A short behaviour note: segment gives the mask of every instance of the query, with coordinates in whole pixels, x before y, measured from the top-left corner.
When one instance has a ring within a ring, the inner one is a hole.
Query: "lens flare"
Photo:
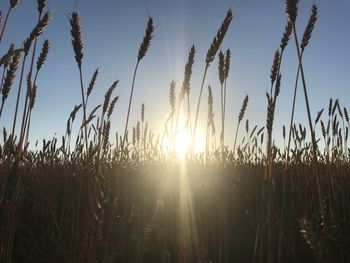
[[[184,131],[185,130],[180,130],[177,135],[176,135],[174,148],[177,156],[180,159],[184,159],[189,151],[191,147],[191,138],[192,140],[191,134]],[[199,131],[194,138],[194,142],[193,153],[198,154],[205,151],[205,140],[203,134]]]

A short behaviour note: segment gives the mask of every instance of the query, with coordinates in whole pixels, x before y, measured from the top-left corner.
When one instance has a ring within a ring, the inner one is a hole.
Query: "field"
[[[329,104],[315,114],[309,109],[313,99],[308,96],[307,75],[303,67],[303,54],[307,51],[318,16],[318,7],[314,4],[300,40],[295,25],[298,15],[298,0],[285,0],[286,25],[281,40],[273,57],[269,80],[270,88],[266,94],[266,124],[262,127],[252,125],[246,117],[250,97],[243,98],[240,111],[234,123],[235,133],[228,133],[226,113],[227,104],[226,87],[230,72],[231,49],[221,51],[221,45],[234,18],[233,10],[228,10],[208,50],[206,58],[196,58],[196,46],[190,46],[182,84],[171,82],[169,92],[169,114],[162,131],[153,131],[145,117],[146,105],[135,106],[132,102],[138,88],[135,84],[143,62],[147,57],[156,30],[153,19],[149,17],[136,59],[129,99],[124,129],[112,136],[111,131],[114,110],[120,99],[114,94],[119,81],[111,83],[100,105],[90,105],[99,73],[97,69],[91,78],[84,75],[84,44],[79,12],[72,12],[69,16],[71,43],[77,68],[78,88],[82,96],[66,121],[66,132],[50,140],[43,140],[36,149],[30,144],[31,116],[35,114],[37,82],[50,50],[50,41],[45,39],[40,47],[38,40],[50,22],[51,15],[46,6],[46,0],[37,0],[38,22],[20,48],[12,44],[0,58],[1,90],[0,127],[4,125],[2,114],[6,108],[14,108],[12,124],[3,128],[0,146],[0,262],[194,262],[350,262],[350,155],[348,139],[350,124],[348,110],[339,99],[330,98]],[[275,113],[281,89],[283,56],[286,48],[296,49],[298,64],[292,108],[289,113],[290,119],[282,134],[273,133]],[[6,26],[8,18],[16,19],[16,7],[21,4],[18,0],[9,0],[7,13],[1,13],[0,47],[4,50],[2,39],[7,36]],[[197,59],[205,62],[204,72],[194,72],[202,76],[199,98],[190,94],[193,64]],[[294,123],[294,106],[298,91],[302,95],[306,107],[305,124]],[[220,98],[214,97],[212,88],[206,81],[208,71],[218,71]],[[198,136],[200,106],[207,108],[204,138]],[[139,121],[132,123],[128,120],[131,113],[141,108]],[[6,104],[9,94],[16,97],[15,105]],[[225,144],[225,136],[234,136],[232,145]],[[220,112],[214,112],[213,100],[220,104]],[[274,142],[277,136],[283,145]]]

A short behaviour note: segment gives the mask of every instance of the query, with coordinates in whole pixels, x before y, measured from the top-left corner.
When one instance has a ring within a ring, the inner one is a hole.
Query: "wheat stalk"
[[[22,66],[20,75],[19,84],[16,102],[15,111],[13,120],[12,133],[12,138],[14,138],[15,130],[16,129],[17,117],[18,110],[20,97],[21,96],[22,82],[23,78],[26,59],[29,53],[29,51],[33,41],[41,35],[44,29],[48,24],[50,20],[50,13],[48,12],[44,14],[44,15],[38,22],[37,24],[32,31],[29,36],[23,43],[23,48],[24,56],[22,62]],[[26,104],[28,101],[28,96],[26,96]],[[19,146],[21,150],[21,145],[19,145]]]
[[[206,161],[208,161],[209,155],[209,143],[210,135],[209,137],[210,127],[213,126],[214,119],[213,104],[213,100],[212,89],[210,85],[208,87],[208,109],[207,120],[206,139]]]
[[[0,35],[0,45],[5,31],[5,30],[10,14],[13,9],[14,8],[18,5],[19,1],[20,0],[10,0],[10,7],[8,9],[7,13],[5,17],[4,24],[3,23]]]
[[[101,150],[101,140],[104,132],[106,121],[108,124],[109,120],[108,122],[109,117],[107,120],[105,120],[105,116],[106,112],[108,117],[108,112],[107,114],[107,112],[110,107],[110,99],[112,95],[113,92],[117,86],[119,82],[120,81],[116,81],[114,82],[113,82],[109,89],[106,92],[101,114],[100,122],[100,126],[98,130],[99,132],[98,144],[99,148],[98,153],[98,157]],[[112,107],[111,112],[113,109]]]
[[[192,141],[193,142],[196,134],[196,130],[197,126],[199,111],[201,100],[204,85],[208,69],[211,63],[214,59],[218,50],[219,50],[220,46],[223,41],[228,29],[233,17],[233,14],[231,9],[229,9],[221,25],[208,50],[206,58],[206,63],[203,76],[199,95],[197,105],[193,132]]]
[[[176,83],[173,79],[170,84],[169,97],[169,102],[171,109],[171,119],[170,136],[170,145],[172,145],[173,141],[173,135],[174,115],[176,111],[176,96],[175,91],[176,87]],[[142,122],[143,124],[143,117],[142,119],[141,117]],[[142,113],[142,109],[141,112]],[[142,118],[142,114],[141,115]],[[143,131],[143,128],[142,129]]]
[[[37,87],[36,83],[38,75],[47,58],[50,46],[49,41],[46,39],[43,44],[41,51],[37,60],[36,67],[36,71],[35,76],[33,81],[32,90],[28,93],[30,94],[28,107],[27,114],[25,121],[24,130],[24,135],[22,135],[26,138],[24,144],[25,145],[26,145],[28,141],[30,125],[31,113],[35,103],[35,100],[37,91]]]
[[[84,88],[83,83],[82,63],[83,55],[83,44],[81,36],[80,22],[80,18],[77,12],[73,12],[71,16],[70,22],[71,26],[71,41],[75,55],[75,59],[77,63],[79,72],[80,80],[80,84],[82,100],[83,115],[83,119],[82,123],[86,123],[87,119],[86,114],[86,109],[87,105],[86,105]],[[88,127],[84,126],[85,142],[86,154],[88,154],[88,137],[87,128]]]
[[[189,53],[188,60],[188,61],[185,67],[185,75],[184,79],[183,86],[186,92],[187,102],[187,119],[186,123],[189,123],[190,129],[190,133],[192,133],[191,111],[190,102],[190,96],[189,98],[190,90],[190,80],[192,73],[192,68],[194,63],[195,51],[196,53],[195,47],[193,44]]]
[[[0,89],[0,93],[1,93],[4,80],[5,76],[6,70],[11,62],[13,56],[15,52],[15,45],[12,43],[9,48],[7,52],[0,60],[0,66],[3,66],[3,70],[1,80]]]
[[[235,156],[235,153],[237,138],[240,124],[244,117],[248,104],[249,98],[247,94],[242,104],[240,112],[238,118],[236,130],[235,135],[233,150],[233,156]]]
[[[92,77],[89,83],[86,93],[86,105],[88,104],[88,100],[91,94],[93,89],[94,89],[97,78],[99,71],[98,67],[94,72]]]
[[[220,85],[220,91],[221,119],[221,130],[220,139],[221,149],[223,152],[224,144],[224,91],[225,73],[225,57],[222,51],[220,49],[218,56],[219,60],[218,65],[218,74]]]
[[[185,123],[190,123],[191,129],[192,129],[191,117],[190,106],[189,94],[190,92],[190,81],[192,74],[192,68],[194,63],[194,59],[196,50],[194,45],[192,45],[188,55],[188,58],[185,66],[184,77],[183,83],[180,92],[178,102],[178,108],[175,127],[175,133],[177,133],[178,128],[178,124],[181,106],[182,101],[184,100],[186,95],[187,101],[187,122]]]
[[[226,109],[226,102],[227,94],[226,96],[227,88],[227,81],[229,73],[230,67],[231,52],[230,49],[227,49],[225,53],[225,61],[224,70],[225,74],[224,83],[223,102],[223,118],[224,124],[223,131],[224,129],[223,139],[225,135],[225,127]]]
[[[145,56],[148,50],[152,40],[154,31],[153,20],[151,17],[149,17],[146,30],[145,35],[139,49],[138,53],[137,62],[134,71],[132,83],[129,100],[128,108],[125,126],[122,144],[122,150],[123,150],[127,134],[127,131],[130,114],[133,95],[134,89],[137,70],[140,62]]]
[[[40,35],[49,22],[50,14],[46,13],[42,20],[42,13],[45,7],[46,3],[45,1],[41,1],[39,0],[37,9],[39,13],[38,18],[38,24],[31,34],[29,38],[34,40],[34,42],[30,67],[29,73],[28,74],[30,78],[29,83],[31,82],[31,78],[33,73],[34,61],[36,51],[37,43],[37,39]],[[22,149],[22,143],[24,139],[26,128],[26,118],[27,114],[31,109],[30,104],[34,105],[34,101],[28,105],[28,101],[30,98],[30,93],[33,91],[36,95],[36,89],[34,90],[27,89],[27,93],[25,98],[25,102],[23,112],[19,144]],[[40,61],[37,62],[37,66],[40,65],[39,69],[40,69],[46,58],[48,52],[49,46],[48,41],[45,41],[43,47],[43,53],[41,53],[42,57],[39,56]],[[36,73],[35,80],[33,83],[33,87],[36,86],[35,83],[37,77]]]
[[[296,11],[293,10],[297,10],[297,2],[299,1],[293,0],[287,0],[286,3],[287,9],[287,13],[290,19],[293,23],[293,29],[295,44],[297,52],[303,87],[305,102],[307,110],[307,114],[311,136],[312,144],[312,152],[315,169],[316,180],[319,198],[319,203],[321,215],[323,222],[326,223],[325,218],[324,210],[322,202],[323,198],[323,195],[320,183],[319,173],[318,169],[317,148],[317,143],[315,138],[315,134],[313,128],[311,115],[309,102],[306,84],[305,76],[303,68],[302,59],[302,52],[303,48],[299,46],[298,38],[297,35],[295,22],[296,16]],[[311,17],[313,15],[315,20],[317,17],[317,9],[315,5],[313,4]],[[306,34],[311,34],[312,30],[308,30]],[[310,19],[307,27],[308,28],[310,23]],[[312,29],[314,26],[314,21],[312,25]],[[307,44],[309,38],[305,38],[307,39]]]
[[[5,75],[2,91],[2,101],[0,111],[0,120],[2,114],[4,105],[6,100],[8,96],[14,80],[16,76],[16,72],[18,68],[19,61],[20,59],[21,53],[20,51],[16,51],[14,55],[10,64],[9,67],[6,72],[6,77]]]

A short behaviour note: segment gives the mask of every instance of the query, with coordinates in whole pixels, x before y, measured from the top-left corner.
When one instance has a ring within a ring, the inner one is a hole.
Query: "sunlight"
[[[188,150],[189,150],[191,142],[190,134],[186,134],[184,130],[180,130],[177,135],[175,141],[175,148],[177,156],[180,159],[184,159]]]
[[[162,145],[162,150],[166,153],[170,153],[173,148],[173,152],[177,155],[175,156],[181,160],[185,158],[190,149],[191,145],[191,135],[190,133],[185,131],[185,129],[180,129],[175,136],[173,146],[169,137],[165,137],[163,140]],[[202,153],[205,151],[205,138],[202,132],[199,130],[196,135],[195,137],[195,141],[193,149],[193,153],[197,154]]]
[[[183,130],[180,130],[177,135],[175,139],[175,150],[178,158],[180,159],[184,159],[191,146],[191,135]],[[203,152],[204,152],[205,148],[205,140],[203,134],[199,131],[198,131],[194,139],[195,141],[193,151],[196,154]]]

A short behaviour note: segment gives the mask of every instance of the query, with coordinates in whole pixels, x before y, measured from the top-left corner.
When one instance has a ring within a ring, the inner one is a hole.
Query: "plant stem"
[[[208,68],[209,68],[209,64],[207,63],[205,68],[203,78],[202,80],[200,92],[197,105],[196,114],[195,120],[193,133],[192,138],[192,143],[193,143],[196,133],[196,131],[198,119],[200,105],[203,89],[206,76]]]
[[[221,97],[221,116],[222,122],[221,124],[222,128],[220,137],[221,149],[223,153],[224,143],[224,92],[223,88],[224,90],[223,84],[221,84],[221,91],[220,89],[221,95],[220,93]]]
[[[3,36],[6,26],[10,13],[12,9],[12,7],[10,7],[7,12],[6,17],[4,21],[4,24],[1,31],[0,38],[0,43],[1,43]]]
[[[188,115],[187,118],[189,122],[190,130],[190,134],[192,134],[192,127],[191,114],[190,101],[189,94],[187,91],[187,99],[188,113],[187,111]]]
[[[302,59],[301,52],[299,48],[299,46],[295,25],[295,23],[293,23],[293,29],[296,48],[299,62],[299,64],[302,80],[304,95],[307,111],[307,113],[312,142],[312,150],[314,165],[314,171],[315,173],[318,192],[319,198],[319,203],[321,215],[323,221],[325,224],[325,216],[322,201],[323,196],[321,187],[320,182],[318,167],[317,152],[317,145],[313,128],[311,117],[310,109],[307,91],[305,77],[302,63]]]
[[[80,83],[81,89],[82,98],[83,110],[83,122],[86,123],[86,108],[84,92],[83,82],[82,71],[81,66],[79,66]],[[84,126],[85,141],[86,147],[86,153],[88,156],[88,145],[87,128],[85,124]]]
[[[298,64],[298,68],[295,82],[293,99],[292,110],[290,123],[288,140],[287,153],[286,169],[288,168],[289,162],[289,157],[291,138],[292,128],[294,120],[295,107],[297,90],[298,86],[299,77],[300,73],[300,67]],[[301,59],[302,59],[303,53],[302,51],[301,55]]]
[[[4,80],[4,78],[6,70],[5,65],[4,67],[1,79],[0,90],[0,94],[2,92],[2,88]]]
[[[133,97],[134,87],[136,76],[137,71],[140,60],[138,60],[135,67],[133,77],[131,91],[129,101],[127,116],[125,126],[124,132],[123,139],[121,146],[122,153],[121,156],[123,155],[124,150],[124,146],[127,135],[127,131],[129,119],[131,107],[132,99]]]
[[[236,130],[235,135],[234,143],[233,150],[233,157],[235,157],[235,152],[237,137],[239,129],[240,121],[238,121]]]
[[[30,90],[27,89],[27,90],[24,107],[23,111],[22,122],[20,137],[19,144],[22,149],[22,145],[24,138],[25,129],[26,123],[26,112],[29,111],[28,103],[29,95]],[[36,51],[37,43],[37,38],[35,38],[33,47],[33,51],[31,61],[29,73],[30,78],[31,78],[33,70],[34,60]],[[40,12],[38,19],[38,23],[39,23],[41,18],[41,14]],[[31,88],[30,86],[29,88]],[[27,108],[28,106],[28,110]]]
[[[17,117],[19,102],[20,97],[21,93],[22,83],[24,71],[25,63],[27,55],[26,53],[23,59],[21,71],[19,86],[17,97],[15,111],[13,123],[12,134],[12,139],[13,141],[16,125]]]
[[[272,123],[271,130],[267,129],[267,136],[268,134],[267,143],[267,163],[266,168],[267,176],[268,178],[272,178],[272,139],[273,123],[275,112],[276,103],[277,95],[276,91],[277,79],[279,77],[280,73],[280,69],[282,61],[283,55],[284,50],[282,48],[280,55],[279,61],[278,64],[278,68],[277,72],[276,79],[275,81],[271,83],[271,86],[270,95],[272,99],[272,95],[273,97],[272,106]],[[274,96],[271,94],[274,90]],[[275,91],[273,88],[275,85]]]
[[[0,111],[0,119],[1,121],[1,117],[4,105],[5,101],[5,100],[2,99],[2,101]]]

